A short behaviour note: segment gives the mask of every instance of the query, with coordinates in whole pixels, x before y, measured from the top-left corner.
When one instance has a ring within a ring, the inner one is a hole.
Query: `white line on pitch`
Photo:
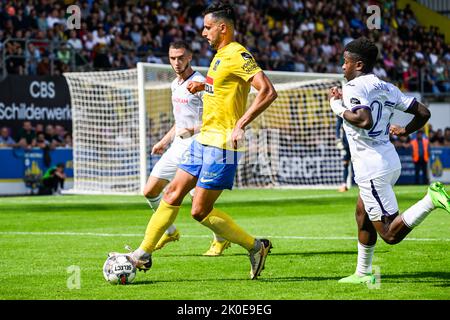
[[[143,234],[123,234],[101,233],[77,232],[0,232],[0,235],[50,235],[73,236],[83,236],[106,237],[143,237]],[[269,235],[263,237],[268,237],[274,239],[301,240],[356,240],[356,237],[342,236],[327,236],[323,237],[307,236],[273,236]],[[434,241],[449,242],[450,238],[406,238],[405,241]],[[190,238],[210,238],[210,235],[187,235],[183,234],[183,237]],[[262,236],[257,236],[258,238]]]
[[[218,204],[232,203],[235,202],[247,201],[250,203],[258,201],[264,201],[268,202],[273,201],[283,201],[301,200],[316,199],[345,198],[357,198],[358,194],[348,193],[344,194],[335,192],[337,193],[324,194],[302,195],[287,196],[271,197],[267,197],[263,199],[248,200],[247,198],[242,198],[238,197],[230,199],[226,197],[218,200]],[[87,200],[87,203],[104,204],[126,204],[135,203],[136,199],[133,198],[124,200],[112,200],[97,199],[93,197]],[[66,197],[59,197],[57,203],[72,204],[79,204],[81,200],[71,198],[71,196]],[[40,198],[31,198],[27,199],[27,203],[48,203],[48,198],[44,201]],[[398,195],[410,194],[414,192],[419,192],[414,190],[399,190],[394,193]],[[17,200],[12,198],[10,202],[12,203]],[[3,200],[5,204],[7,200]],[[143,204],[147,204],[144,200]]]

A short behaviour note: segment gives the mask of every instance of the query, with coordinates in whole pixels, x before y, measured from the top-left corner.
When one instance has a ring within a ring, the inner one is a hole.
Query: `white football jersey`
[[[191,81],[205,82],[205,77],[199,72],[195,71],[191,76],[184,80],[180,80],[178,77],[171,83],[172,98],[173,112],[175,120],[175,125],[178,132],[180,129],[189,128],[200,127],[202,122],[203,102],[203,91],[192,94],[186,88],[187,84]]]
[[[351,153],[352,162],[355,174],[355,179],[356,183],[370,180],[384,175],[402,168],[399,157],[394,147],[389,138],[389,133],[390,121],[393,115],[395,109],[405,112],[414,102],[415,98],[404,95],[397,87],[390,83],[381,80],[373,74],[367,74],[356,78],[345,84],[343,88],[343,104],[348,109],[354,111],[360,108],[365,108],[371,111],[373,122],[373,127],[369,130],[356,127],[349,123],[344,119],[344,129],[346,133]]]

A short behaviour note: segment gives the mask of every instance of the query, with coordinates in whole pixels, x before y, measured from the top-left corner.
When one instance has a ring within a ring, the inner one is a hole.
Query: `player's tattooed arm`
[[[404,127],[397,125],[390,125],[390,133],[399,136],[406,136],[418,130],[424,126],[429,119],[431,115],[430,111],[429,111],[425,105],[417,101],[415,101],[405,112],[409,113],[414,115],[414,118]]]

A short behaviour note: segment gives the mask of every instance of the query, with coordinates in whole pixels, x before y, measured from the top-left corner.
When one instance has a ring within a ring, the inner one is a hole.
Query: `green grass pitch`
[[[337,280],[352,273],[356,264],[356,230],[354,210],[358,190],[354,188],[343,195],[333,190],[238,190],[224,192],[217,202],[217,207],[227,212],[243,227],[253,235],[269,237],[273,242],[274,247],[266,262],[266,267],[257,281],[249,280],[249,263],[245,249],[233,244],[221,257],[202,257],[209,246],[212,233],[189,216],[190,200],[186,200],[176,222],[182,236],[180,240],[153,254],[153,268],[148,273],[138,272],[135,283],[125,286],[114,286],[107,283],[102,277],[102,266],[109,251],[123,251],[124,243],[136,248],[140,243],[150,215],[150,210],[145,200],[138,196],[81,196],[13,197],[0,198],[0,268],[2,272],[0,299],[132,299],[185,300],[248,299],[252,300],[361,299],[450,299],[450,216],[441,209],[436,210],[400,244],[391,247],[378,238],[373,265],[380,271],[380,284],[373,289],[363,285],[338,285]],[[425,194],[426,186],[396,187],[401,213]],[[76,274],[70,270],[70,265],[79,268],[80,288],[69,288]]]

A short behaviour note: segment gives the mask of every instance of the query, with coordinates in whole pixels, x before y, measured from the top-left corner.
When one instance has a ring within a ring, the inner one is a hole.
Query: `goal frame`
[[[145,68],[150,67],[156,70],[170,70],[171,66],[167,64],[159,64],[142,62],[138,62],[137,65],[138,85],[139,105],[140,133],[140,166],[141,170],[140,187],[142,193],[146,184],[148,175],[147,168],[147,147],[146,143],[147,141],[146,136],[147,132],[146,123],[145,87]],[[339,80],[343,85],[345,81],[343,74],[329,73],[300,72],[280,71],[270,71],[264,70],[265,74],[270,78],[291,78],[291,81],[302,81],[323,79],[323,78]],[[203,67],[193,66],[193,69],[206,75],[209,68],[207,67]],[[284,186],[280,188],[303,188],[300,186]],[[311,188],[325,188],[323,187],[311,186]],[[347,180],[351,182],[351,177]]]

